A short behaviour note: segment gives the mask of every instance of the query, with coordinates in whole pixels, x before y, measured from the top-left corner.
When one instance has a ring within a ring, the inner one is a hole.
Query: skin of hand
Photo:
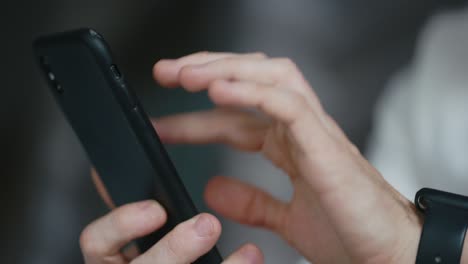
[[[244,224],[266,228],[279,234],[309,260],[315,263],[414,263],[423,222],[413,204],[393,189],[359,152],[333,120],[323,109],[316,95],[292,60],[281,58],[269,58],[260,53],[242,54],[200,52],[179,59],[158,61],[153,70],[154,77],[162,86],[173,88],[180,86],[190,92],[206,91],[217,108],[206,111],[179,114],[154,120],[155,128],[164,143],[191,144],[223,143],[240,150],[261,153],[275,165],[287,173],[294,189],[294,195],[289,202],[279,201],[267,193],[255,187],[231,178],[215,177],[208,184],[205,193],[206,203],[221,215]]]
[[[219,222],[214,216],[203,213],[180,224],[146,252],[140,255],[136,248],[131,246],[125,246],[135,239],[151,233],[164,225],[167,216],[163,208],[155,201],[149,200],[122,206],[113,210],[106,215],[96,220],[85,228],[80,237],[80,244],[86,264],[146,264],[155,263],[180,264],[191,263],[210,250],[215,244],[221,234],[221,226]],[[255,245],[247,244],[242,247],[225,260],[223,264],[244,264],[263,263],[263,255]],[[127,250],[122,250],[124,246]]]

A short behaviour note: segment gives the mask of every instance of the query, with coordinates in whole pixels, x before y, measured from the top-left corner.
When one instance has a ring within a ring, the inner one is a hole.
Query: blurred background
[[[78,242],[80,230],[92,220],[106,213],[106,208],[97,195],[89,176],[89,163],[75,136],[52,99],[33,60],[31,45],[33,39],[41,34],[81,27],[91,27],[102,33],[113,49],[115,59],[151,115],[155,116],[212,107],[205,94],[189,95],[177,90],[165,91],[152,82],[151,70],[153,65],[159,58],[173,58],[197,51],[264,52],[270,56],[290,57],[297,63],[318,94],[327,110],[337,121],[356,145],[364,152],[371,129],[375,104],[390,77],[411,62],[420,32],[432,15],[443,10],[460,8],[466,1],[458,0],[436,1],[288,0],[248,0],[226,1],[204,0],[149,0],[131,1],[109,0],[52,0],[34,1],[19,0],[3,3],[2,13],[1,70],[2,89],[0,112],[2,127],[0,131],[1,161],[0,165],[2,213],[0,218],[2,263],[82,263]],[[231,175],[253,183],[286,200],[291,192],[287,177],[256,155],[238,153],[221,146],[168,146],[172,158],[198,207],[207,211],[202,199],[203,186],[215,174]],[[257,243],[265,253],[267,263],[294,263],[301,258],[274,234],[260,230],[254,230],[223,220],[224,230],[219,246],[222,253],[227,254],[247,240]]]

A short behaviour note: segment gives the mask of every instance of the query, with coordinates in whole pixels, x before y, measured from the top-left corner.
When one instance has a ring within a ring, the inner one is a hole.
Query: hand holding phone
[[[86,264],[119,264],[131,262],[136,264],[171,263],[191,263],[204,254],[214,246],[221,232],[221,227],[216,218],[208,214],[200,214],[178,225],[175,229],[171,231],[146,252],[140,255],[138,251],[133,247],[126,246],[124,251],[119,251],[122,246],[139,236],[153,232],[162,226],[167,218],[166,214],[162,206],[154,201],[150,200],[125,205],[114,210],[107,215],[93,222],[83,231],[80,242]],[[252,245],[245,245],[238,250],[225,260],[222,264],[263,264],[263,257],[258,248]]]

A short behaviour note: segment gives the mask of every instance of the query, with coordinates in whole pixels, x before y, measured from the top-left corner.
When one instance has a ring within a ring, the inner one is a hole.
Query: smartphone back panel
[[[133,92],[126,83],[124,77],[113,62],[109,48],[101,36],[90,28],[39,38],[34,45],[36,54],[56,100],[82,144],[106,187],[114,203],[119,206],[127,203],[149,199],[155,199],[164,206],[168,214],[168,221],[164,228],[153,234],[138,241],[140,247],[144,252],[176,225],[194,216],[198,213],[174,167],[156,134],[149,120]],[[195,263],[220,263],[222,260],[215,248]]]

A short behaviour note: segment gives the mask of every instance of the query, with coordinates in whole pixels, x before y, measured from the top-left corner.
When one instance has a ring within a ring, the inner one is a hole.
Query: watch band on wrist
[[[465,236],[468,226],[468,197],[432,189],[427,188],[423,188],[415,195],[415,202],[416,206],[425,216],[423,228],[418,248],[416,264],[436,264],[440,263],[447,264],[456,264],[460,263]]]

